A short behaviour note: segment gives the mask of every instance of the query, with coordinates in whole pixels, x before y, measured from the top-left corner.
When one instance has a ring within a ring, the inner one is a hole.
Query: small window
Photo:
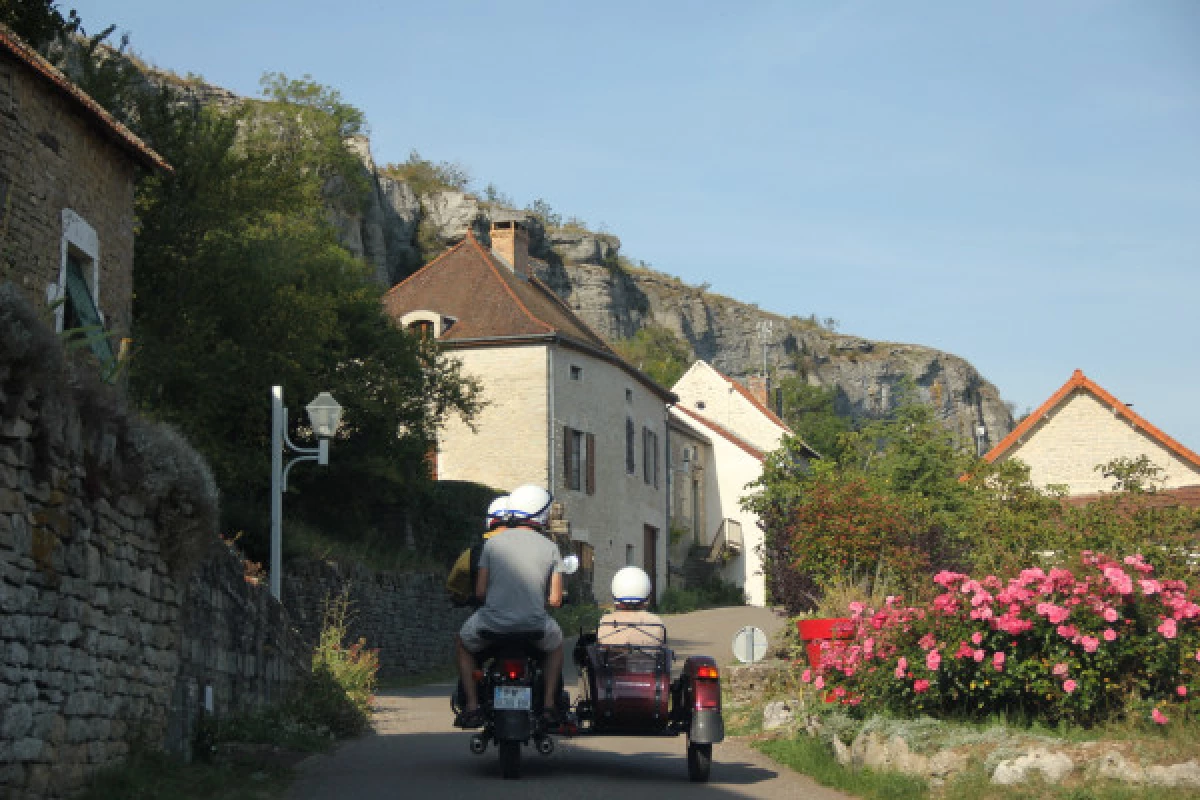
[[[706,407],[706,403],[703,401],[697,401],[695,405],[698,410],[704,410]]]
[[[658,486],[658,460],[657,433],[647,428],[643,428],[643,472],[644,482],[648,485],[653,485],[656,489]]]
[[[626,544],[625,560],[626,566],[636,566],[636,556],[635,545],[631,544]]]
[[[424,338],[433,338],[435,334],[435,330],[434,323],[430,320],[422,319],[413,322],[408,325],[409,331]]]
[[[583,368],[576,365],[570,365],[570,379],[574,381],[583,381]]]
[[[631,475],[635,474],[636,468],[636,457],[635,426],[634,422],[631,418],[627,417],[625,434],[626,446],[626,467],[627,473]]]
[[[589,495],[595,494],[596,489],[595,468],[595,435],[564,426],[564,486],[569,490],[584,491]]]
[[[625,399],[627,404],[632,404],[633,400],[633,391],[629,388],[625,388]]]

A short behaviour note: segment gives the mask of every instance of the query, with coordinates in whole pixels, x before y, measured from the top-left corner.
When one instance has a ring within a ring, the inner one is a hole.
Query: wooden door
[[[658,531],[654,526],[644,525],[644,569],[650,578],[652,589],[650,607],[656,606],[657,596],[657,541]]]

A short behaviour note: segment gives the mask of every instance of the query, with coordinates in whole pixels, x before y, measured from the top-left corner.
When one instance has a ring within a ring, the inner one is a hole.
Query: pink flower
[[[805,669],[802,674],[801,677],[802,682],[808,683],[812,681],[812,669]]]
[[[922,693],[928,690],[929,685],[929,681],[924,679],[919,679],[914,682],[913,688],[916,693]]]
[[[1186,697],[1188,693],[1187,687],[1184,685],[1179,685],[1176,689],[1177,695],[1181,697]]]
[[[971,642],[977,646],[981,644],[983,639],[983,633],[977,631],[971,635]]]
[[[1166,639],[1172,639],[1176,637],[1177,633],[1177,626],[1176,621],[1172,618],[1166,618],[1157,629]]]
[[[920,639],[918,643],[921,648],[925,650],[928,650],[932,648],[936,645],[936,638],[932,633],[928,633]]]
[[[814,682],[814,687],[817,689],[822,689],[825,684],[823,677],[818,675]]]
[[[1068,618],[1070,613],[1068,609],[1057,606],[1050,605],[1046,614],[1048,621],[1052,624],[1057,625],[1063,622]]]
[[[1057,676],[1061,676],[1067,674],[1069,668],[1067,664],[1059,662],[1055,665],[1051,673]]]
[[[981,649],[974,650],[973,657],[977,663],[981,663],[985,657],[985,652]]]
[[[1158,581],[1151,579],[1143,579],[1138,581],[1144,596],[1150,596],[1160,591],[1161,587]]]
[[[1114,641],[1117,637],[1117,634],[1115,630],[1111,628],[1107,628],[1102,634],[1105,641],[1110,642]]]
[[[1072,639],[1079,633],[1074,625],[1058,625],[1057,632],[1062,638]]]
[[[972,656],[974,651],[972,647],[965,642],[960,642],[960,644],[954,655],[955,659],[959,659]]]
[[[936,649],[932,649],[928,654],[926,658],[926,665],[929,670],[935,671],[939,668],[941,661],[941,657],[939,651]]]
[[[1151,714],[1152,720],[1159,725],[1165,725],[1169,722],[1169,718],[1161,712],[1158,708],[1154,708]]]
[[[1200,661],[1200,651],[1197,651],[1195,658],[1199,663]]]
[[[1077,687],[1077,682],[1071,679],[1067,679],[1069,680],[1064,681],[1063,686],[1064,691],[1069,694],[1073,692]]]
[[[1088,636],[1083,636],[1081,639],[1081,643],[1084,649],[1088,653],[1094,653],[1098,649],[1099,641],[1096,637]]]
[[[1114,622],[1119,618],[1118,612],[1114,609],[1110,607],[1105,609],[1103,613],[1103,618],[1108,622]]]
[[[1002,671],[1006,658],[1006,653],[999,651],[993,655],[993,666],[996,671]]]

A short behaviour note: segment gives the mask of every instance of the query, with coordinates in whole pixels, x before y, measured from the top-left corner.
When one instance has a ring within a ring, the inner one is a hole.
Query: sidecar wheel
[[[712,744],[705,744],[689,743],[687,749],[688,772],[689,778],[692,782],[708,782],[710,773],[711,765]]]
[[[516,780],[520,778],[521,742],[505,741],[499,743],[498,747],[502,778],[506,780]]]

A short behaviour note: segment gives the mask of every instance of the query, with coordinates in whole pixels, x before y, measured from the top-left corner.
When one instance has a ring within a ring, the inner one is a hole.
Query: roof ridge
[[[500,281],[509,295],[526,316],[537,325],[541,327],[548,333],[560,333],[555,328],[533,314],[516,293],[499,271],[502,268],[497,266],[495,259],[489,251],[485,250],[474,236],[472,231],[468,229],[464,242],[469,240],[484,257],[485,262]]]
[[[1010,449],[1047,414],[1077,389],[1087,390],[1148,436],[1185,461],[1200,469],[1200,456],[1146,420],[1086,375],[1079,369],[1075,369],[1068,381],[983,457],[992,463]]]

